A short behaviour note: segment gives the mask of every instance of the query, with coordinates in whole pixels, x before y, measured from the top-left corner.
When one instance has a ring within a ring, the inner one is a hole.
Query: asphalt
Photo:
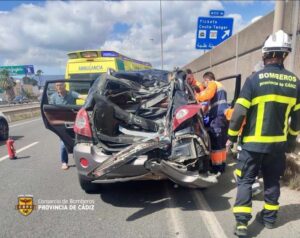
[[[232,233],[234,224],[234,220],[231,210],[235,195],[235,184],[233,173],[234,161],[230,161],[226,172],[220,179],[220,183],[214,187],[203,190],[196,190],[179,187],[168,181],[140,181],[99,186],[99,190],[94,194],[85,194],[79,186],[76,169],[71,155],[70,160],[71,168],[67,171],[60,170],[59,151],[59,140],[53,133],[45,129],[40,118],[11,124],[10,135],[15,141],[17,151],[37,141],[38,143],[18,153],[19,160],[2,159],[6,154],[6,148],[4,142],[0,143],[0,237],[120,237],[124,238],[135,237],[167,237],[218,237],[234,237]],[[249,227],[250,237],[300,237],[300,193],[283,187],[280,200],[281,206],[277,228],[272,230],[267,230],[252,220]],[[34,204],[38,206],[47,201],[59,201],[66,200],[68,205],[76,205],[76,210],[47,210],[37,209],[27,216],[21,215],[15,208],[18,202],[18,195],[33,195]],[[254,214],[262,208],[264,199],[260,196],[253,203]],[[92,210],[80,210],[80,202],[90,202]]]

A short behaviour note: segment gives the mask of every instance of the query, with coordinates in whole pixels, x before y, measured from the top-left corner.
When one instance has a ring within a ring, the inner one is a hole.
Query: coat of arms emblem
[[[16,205],[16,210],[18,210],[22,215],[27,216],[32,213],[32,212],[35,208],[36,207],[33,203],[33,196],[31,195],[21,195],[19,196],[18,197],[18,205]]]

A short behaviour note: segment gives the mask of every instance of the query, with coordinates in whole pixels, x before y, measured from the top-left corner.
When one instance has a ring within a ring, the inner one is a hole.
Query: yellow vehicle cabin
[[[119,53],[114,51],[88,50],[82,51],[75,51],[68,53],[68,61],[67,61],[65,77],[67,79],[78,79],[82,80],[89,79],[95,79],[103,73],[106,73],[108,69],[112,69],[116,71],[136,71],[140,70],[151,69],[152,67],[150,63],[140,61],[130,58]],[[84,95],[87,95],[89,88],[82,88],[77,83],[68,84],[66,86],[68,90],[72,90]],[[81,105],[85,102],[80,99],[76,99],[76,105]]]
[[[106,72],[109,68],[117,71],[126,70],[124,71],[140,70],[149,69],[152,67],[150,63],[140,61],[130,58],[119,53],[114,51],[85,50],[83,51],[76,51],[68,53],[68,60],[66,68],[65,79],[93,79],[97,78],[101,74]]]

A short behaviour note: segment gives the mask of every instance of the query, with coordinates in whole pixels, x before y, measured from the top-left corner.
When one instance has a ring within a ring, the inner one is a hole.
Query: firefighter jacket
[[[282,152],[286,150],[287,143],[286,142],[288,137],[296,137],[300,132],[300,81],[294,74],[285,69],[283,65],[274,64],[266,65],[264,69],[253,74],[247,78],[236,103],[228,131],[229,139],[235,142],[238,135],[245,116],[246,118],[246,124],[243,129],[242,136],[242,148],[249,151],[264,153],[268,153],[277,151]]]
[[[213,81],[209,81],[206,89],[200,93],[197,93],[195,96],[197,101],[202,102],[206,101],[210,101],[209,117],[211,118],[215,118],[218,116],[224,116],[224,111],[228,108],[227,99],[227,94],[223,86],[220,82]]]

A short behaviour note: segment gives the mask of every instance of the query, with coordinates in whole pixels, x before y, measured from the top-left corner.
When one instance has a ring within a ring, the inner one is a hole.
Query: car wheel
[[[95,184],[85,178],[84,176],[80,175],[79,176],[79,182],[81,187],[87,194],[94,193],[98,191],[99,191],[100,187],[100,185],[99,184]]]
[[[0,120],[0,140],[7,140],[9,135],[9,128],[8,124],[5,120],[1,119],[3,120]]]

